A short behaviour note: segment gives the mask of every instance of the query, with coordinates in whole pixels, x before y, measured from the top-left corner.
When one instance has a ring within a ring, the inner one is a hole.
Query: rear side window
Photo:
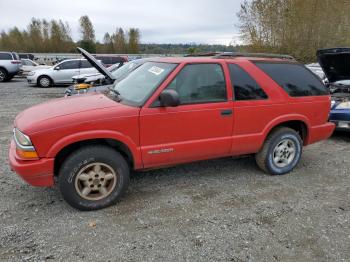
[[[80,61],[78,60],[70,60],[72,61],[67,61],[60,64],[59,67],[64,70],[69,69],[78,69],[80,66]]]
[[[239,66],[235,64],[229,64],[229,67],[230,75],[234,91],[234,97],[236,101],[253,100],[263,100],[268,98],[265,92],[248,73]]]
[[[319,79],[311,72],[302,65],[298,64],[286,63],[276,63],[256,62],[255,64],[262,70],[266,73],[288,93],[291,97],[313,96],[328,95],[329,93],[327,89]]]
[[[81,63],[81,68],[92,68],[93,67],[90,63],[90,62],[86,60],[82,60]]]
[[[0,53],[0,60],[12,60],[12,55],[9,53]]]
[[[219,64],[191,64],[184,67],[181,71],[170,84],[166,89],[173,89],[177,91],[179,95],[181,104],[188,104],[205,103],[227,101],[226,84],[222,68]]]

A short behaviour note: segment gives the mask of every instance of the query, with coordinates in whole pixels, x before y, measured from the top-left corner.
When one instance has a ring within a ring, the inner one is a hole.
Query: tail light
[[[22,62],[18,60],[14,60],[10,62],[13,64],[22,64]]]

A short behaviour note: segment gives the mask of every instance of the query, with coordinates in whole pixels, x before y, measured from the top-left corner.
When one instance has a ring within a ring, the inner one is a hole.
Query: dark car
[[[328,80],[328,86],[331,92],[332,102],[330,116],[330,121],[335,122],[337,130],[346,130],[350,131],[350,48],[332,48],[328,49],[322,49],[317,52],[318,61],[324,72]]]
[[[109,67],[118,63],[124,64],[124,63],[128,62],[128,58],[124,56],[114,55],[94,55],[94,56],[96,59],[101,61],[105,67]]]

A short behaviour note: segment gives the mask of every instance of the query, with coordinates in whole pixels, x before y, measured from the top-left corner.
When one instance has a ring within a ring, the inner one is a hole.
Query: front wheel
[[[98,210],[109,206],[115,204],[117,200],[121,197],[128,187],[129,181],[129,167],[126,161],[118,152],[111,148],[104,146],[90,146],[81,149],[70,155],[62,164],[59,174],[59,187],[62,195],[68,204],[77,209],[85,211]]]
[[[47,76],[41,76],[40,78],[39,76],[38,82],[38,86],[43,88],[47,88],[51,86],[52,84],[52,80]]]
[[[267,173],[274,175],[282,175],[290,172],[296,167],[300,160],[302,153],[302,146],[303,144],[299,134],[294,130],[290,128],[284,127],[280,127],[273,131],[268,137],[265,142],[263,147],[256,155],[256,160],[257,164],[261,169]]]

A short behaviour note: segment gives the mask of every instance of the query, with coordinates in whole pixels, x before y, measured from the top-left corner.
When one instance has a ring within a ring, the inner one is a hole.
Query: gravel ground
[[[286,176],[274,177],[263,174],[255,165],[254,158],[226,159],[208,161],[148,172],[137,173],[132,178],[128,193],[116,206],[96,212],[79,212],[66,205],[56,188],[34,188],[24,183],[9,169],[7,155],[14,116],[29,106],[63,95],[64,88],[41,89],[28,87],[24,80],[16,80],[0,84],[0,190],[1,194],[0,209],[0,261],[350,261],[350,134],[337,133],[329,140],[306,148],[301,162],[294,172]]]

